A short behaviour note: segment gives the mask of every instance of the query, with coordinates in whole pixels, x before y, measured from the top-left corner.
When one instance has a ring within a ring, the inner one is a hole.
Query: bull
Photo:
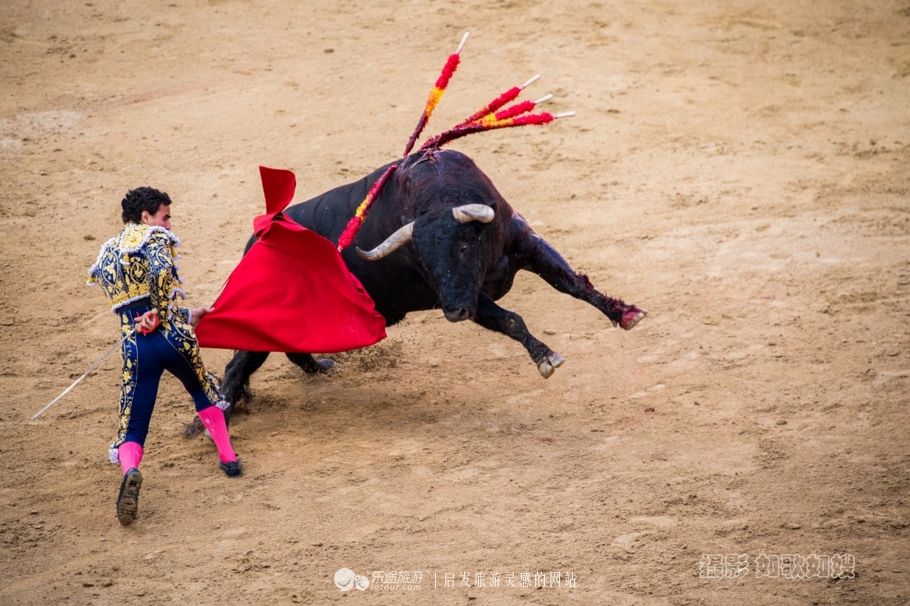
[[[534,232],[522,216],[515,212],[470,157],[456,151],[430,148],[411,154],[401,162],[380,193],[353,244],[343,252],[343,260],[375,302],[375,310],[385,318],[387,327],[398,323],[410,312],[440,308],[450,322],[472,321],[489,330],[502,333],[523,344],[543,378],[549,378],[565,359],[531,334],[521,316],[495,303],[508,293],[519,270],[534,272],[556,289],[595,306],[614,324],[629,331],[648,312],[597,291],[585,275],[577,273],[552,246]],[[334,189],[305,202],[289,206],[283,214],[335,243],[373,184],[389,168],[384,166],[358,181]],[[236,406],[250,399],[249,378],[268,358],[268,352],[238,351],[227,365],[222,390],[227,400]],[[326,371],[333,363],[328,359],[316,360],[311,354],[291,353],[288,358],[308,373]],[[254,236],[247,245],[246,250],[256,241]]]

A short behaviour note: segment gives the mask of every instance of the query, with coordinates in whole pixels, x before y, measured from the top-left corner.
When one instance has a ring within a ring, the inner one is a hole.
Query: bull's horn
[[[357,247],[356,250],[359,256],[367,260],[374,261],[382,258],[411,241],[413,236],[413,222],[407,224],[400,228],[379,245],[370,251],[364,251]]]
[[[461,223],[467,223],[473,221],[478,221],[484,223],[489,223],[494,219],[495,212],[491,207],[481,204],[468,204],[451,209],[456,220]]]

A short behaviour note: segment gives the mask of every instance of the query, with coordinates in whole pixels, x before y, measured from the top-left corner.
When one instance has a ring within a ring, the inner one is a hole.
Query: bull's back
[[[435,302],[435,294],[402,257],[396,256],[375,262],[364,261],[356,254],[352,245],[342,255],[349,269],[361,282],[376,304],[376,310],[386,318],[388,324],[394,324],[411,311],[431,308]],[[288,218],[326,238],[335,244],[374,183],[385,171],[387,167],[381,167],[358,181],[337,187],[311,199],[290,206],[283,212]],[[360,233],[355,244],[366,238],[368,247],[374,246],[387,236],[386,232],[393,229],[380,226],[377,234],[371,234],[379,224],[384,224],[383,216],[390,210],[382,208],[384,200],[377,200],[371,213],[371,219]],[[252,236],[246,245],[245,254],[257,239]]]
[[[338,239],[372,184],[378,177],[377,173],[381,174],[382,168],[355,182],[337,187],[306,201],[291,205],[282,212],[295,222],[319,234],[335,243]],[[251,236],[244,250],[245,255],[256,240],[256,236]]]
[[[348,222],[354,215],[358,206],[364,199],[372,185],[387,168],[383,167],[357,181],[337,187],[311,199],[288,207],[283,213],[299,224],[320,234],[334,243],[338,241]]]

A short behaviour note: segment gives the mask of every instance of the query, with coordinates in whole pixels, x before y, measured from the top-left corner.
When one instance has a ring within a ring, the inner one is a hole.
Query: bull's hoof
[[[555,369],[562,365],[566,360],[559,354],[555,352],[550,352],[542,361],[538,363],[538,369],[542,377],[546,379],[553,375]]]
[[[316,360],[319,367],[317,372],[321,373],[325,373],[332,370],[336,369],[337,364],[333,359],[323,358]]]
[[[630,330],[643,318],[647,315],[648,311],[639,308],[635,306],[630,306],[624,313],[619,323],[620,327],[625,330]]]

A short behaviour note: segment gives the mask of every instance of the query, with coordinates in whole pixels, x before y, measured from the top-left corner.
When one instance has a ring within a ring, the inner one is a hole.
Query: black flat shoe
[[[137,469],[131,468],[123,477],[117,502],[117,516],[121,525],[126,526],[130,525],[138,516],[138,501],[141,485],[143,480],[141,472]]]
[[[229,477],[240,477],[242,474],[242,464],[239,458],[237,460],[229,462],[219,462],[219,468]]]

